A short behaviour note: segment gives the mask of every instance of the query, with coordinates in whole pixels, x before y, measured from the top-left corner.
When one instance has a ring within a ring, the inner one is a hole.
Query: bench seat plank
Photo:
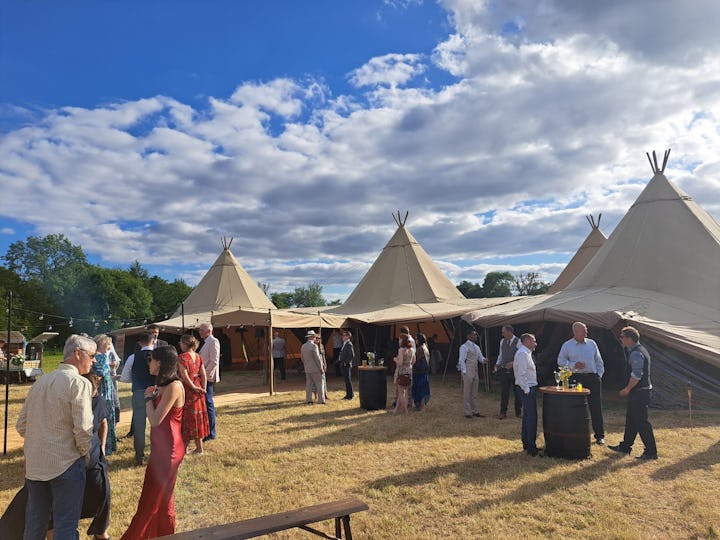
[[[161,537],[166,540],[238,540],[255,537],[335,518],[338,518],[369,509],[368,505],[354,498],[347,498],[341,500],[316,505],[227,524],[189,531]]]

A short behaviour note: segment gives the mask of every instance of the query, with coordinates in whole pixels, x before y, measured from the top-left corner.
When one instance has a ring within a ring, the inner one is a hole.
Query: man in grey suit
[[[342,332],[343,345],[342,345],[338,361],[341,367],[341,371],[345,380],[346,390],[346,394],[343,399],[350,400],[354,399],[354,395],[351,378],[351,372],[355,356],[353,345],[351,341],[352,336],[350,332],[344,329]]]
[[[301,359],[303,363],[306,379],[306,403],[313,404],[312,394],[313,389],[317,389],[317,399],[319,404],[325,404],[325,389],[323,385],[323,376],[324,368],[322,359],[315,341],[316,334],[312,329],[305,335],[306,341],[301,348]]]

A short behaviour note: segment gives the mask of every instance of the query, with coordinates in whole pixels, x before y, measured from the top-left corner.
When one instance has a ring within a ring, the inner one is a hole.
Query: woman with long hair
[[[425,337],[422,333],[418,333],[416,337],[416,360],[413,366],[412,379],[412,396],[416,411],[423,412],[430,398],[429,372],[430,354],[427,346]]]
[[[178,374],[184,386],[186,398],[182,421],[182,433],[186,446],[191,440],[195,440],[195,449],[192,454],[203,454],[203,438],[209,436],[209,424],[205,399],[207,378],[201,357],[195,352],[198,346],[198,342],[192,334],[186,334],[180,337],[179,345],[181,352],[178,358]]]
[[[412,369],[415,362],[415,356],[412,346],[412,342],[408,339],[403,339],[399,349],[398,354],[395,358],[396,368],[397,402],[392,414],[396,414],[402,409],[407,415],[408,411],[409,392],[412,382]]]
[[[94,338],[97,348],[95,358],[95,362],[92,368],[92,372],[100,377],[100,381],[98,389],[98,394],[100,398],[105,400],[107,409],[110,413],[107,417],[107,439],[105,445],[105,455],[110,456],[117,448],[117,441],[115,415],[116,395],[116,388],[113,382],[110,364],[111,359],[109,354],[112,347],[112,342],[110,337],[104,334],[100,334]]]
[[[149,370],[151,374],[156,376],[156,385],[148,387],[145,392],[147,418],[151,427],[151,449],[141,494],[136,513],[121,540],[139,540],[174,534],[175,528],[174,489],[179,467],[185,455],[185,444],[182,437],[182,418],[185,401],[185,393],[183,385],[178,376],[178,355],[174,348],[169,346],[163,346],[153,350],[150,357]]]

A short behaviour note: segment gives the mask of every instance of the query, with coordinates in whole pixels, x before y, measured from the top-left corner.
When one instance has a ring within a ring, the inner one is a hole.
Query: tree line
[[[523,296],[537,295],[546,293],[552,284],[541,280],[537,272],[522,273],[515,275],[508,272],[502,272],[495,271],[487,273],[482,284],[472,282],[465,280],[457,285],[458,290],[467,298],[477,298],[506,297],[514,295]]]
[[[151,275],[137,260],[127,268],[106,268],[89,263],[82,247],[72,244],[63,234],[52,234],[44,237],[31,237],[11,244],[2,259],[4,265],[0,267],[0,330],[7,328],[7,290],[13,291],[12,329],[20,329],[28,339],[43,331],[58,331],[63,339],[68,334],[83,332],[92,335],[169,317],[193,290],[181,278],[170,282],[156,275]]]

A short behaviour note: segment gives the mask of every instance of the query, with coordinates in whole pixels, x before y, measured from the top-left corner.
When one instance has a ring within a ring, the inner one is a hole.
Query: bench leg
[[[350,525],[350,516],[348,515],[342,517],[343,525],[344,526],[345,536],[347,540],[352,540],[352,535]]]
[[[335,518],[335,534],[336,538],[341,539],[342,537],[341,526],[341,522],[340,518]]]

